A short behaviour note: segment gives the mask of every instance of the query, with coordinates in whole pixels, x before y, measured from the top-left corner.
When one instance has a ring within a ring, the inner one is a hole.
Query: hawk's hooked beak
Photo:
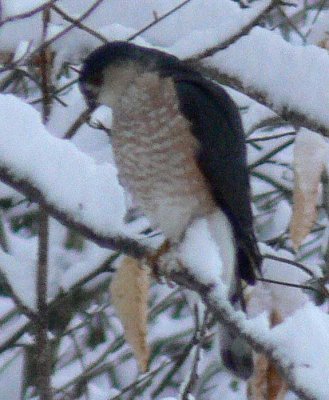
[[[87,83],[83,82],[80,81],[79,87],[80,85],[80,90],[82,93],[84,97],[90,112],[94,111],[99,105],[97,101],[97,96],[93,87]]]

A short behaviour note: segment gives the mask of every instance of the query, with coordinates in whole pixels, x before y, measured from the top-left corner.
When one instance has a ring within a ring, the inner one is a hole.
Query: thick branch
[[[122,252],[136,258],[142,258],[146,253],[150,253],[152,250],[136,240],[126,237],[115,237],[103,235],[98,232],[91,226],[87,226],[82,222],[76,220],[73,216],[58,208],[54,205],[48,202],[44,193],[38,188],[26,180],[22,179],[18,179],[7,168],[0,168],[0,180],[40,205],[54,218],[67,227],[77,231],[88,239],[98,244],[99,246]]]
[[[241,315],[238,316],[228,302],[220,302],[216,296],[216,287],[211,285],[206,285],[196,280],[186,269],[177,272],[173,272],[167,275],[169,279],[182,286],[199,293],[205,304],[218,320],[241,334],[255,350],[263,353],[273,360],[288,382],[290,387],[301,399],[308,400],[317,399],[304,387],[300,387],[294,378],[293,371],[293,365],[288,365],[282,361],[278,355],[278,348],[261,340],[258,335],[248,332],[243,331],[243,324],[241,321]],[[0,171],[0,179],[11,186],[40,204],[46,209],[49,214],[67,226],[77,230],[91,240],[105,247],[118,250],[134,256],[141,257],[151,250],[134,240],[120,237],[116,238],[103,236],[81,222],[76,222],[73,217],[58,209],[54,205],[48,204],[42,192],[33,186],[29,182],[22,180],[15,180],[12,174],[2,168]]]
[[[246,95],[261,104],[272,110],[283,119],[292,124],[298,127],[304,127],[315,132],[317,132],[325,136],[329,136],[329,126],[326,124],[312,117],[312,115],[300,112],[292,108],[288,109],[288,107],[282,107],[272,102],[268,94],[266,91],[258,90],[246,84],[235,75],[233,74],[222,73],[219,66],[218,69],[204,65],[201,69],[204,73],[213,79],[238,91]]]
[[[190,60],[200,60],[212,56],[221,50],[225,49],[234,43],[243,36],[247,35],[251,30],[254,26],[258,25],[263,18],[274,8],[279,4],[279,0],[273,0],[269,5],[262,10],[259,14],[255,16],[245,25],[240,28],[241,29],[229,38],[222,42],[212,47],[207,49],[200,53],[196,56],[191,58]]]
[[[297,394],[302,400],[317,400],[313,393],[309,392],[308,387],[301,387],[295,379],[294,373],[294,365],[291,364],[287,365],[287,360],[283,361],[278,355],[278,349],[273,345],[261,340],[258,333],[246,332],[243,328],[243,322],[228,302],[222,301],[218,297],[216,291],[216,286],[203,284],[195,279],[195,277],[190,274],[188,270],[184,269],[177,272],[170,273],[170,279],[176,283],[198,293],[207,307],[212,312],[216,319],[234,331],[238,331],[240,336],[246,340],[255,351],[263,353],[274,362],[286,380],[291,390]]]

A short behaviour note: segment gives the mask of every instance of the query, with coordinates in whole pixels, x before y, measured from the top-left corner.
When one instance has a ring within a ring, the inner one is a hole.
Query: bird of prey
[[[102,103],[113,109],[112,145],[120,179],[126,186],[154,227],[159,228],[171,245],[180,244],[189,226],[199,218],[208,218],[211,233],[219,249],[223,261],[225,280],[232,296],[239,286],[240,278],[252,284],[261,262],[253,227],[245,141],[240,115],[236,105],[223,88],[205,77],[195,69],[177,58],[164,52],[117,40],[98,48],[88,56],[83,65],[79,80],[80,88],[89,106],[93,108]],[[252,363],[241,349],[230,351],[228,341],[233,342],[235,338],[234,332],[222,336],[222,354],[225,364],[237,374],[246,377],[250,374]]]

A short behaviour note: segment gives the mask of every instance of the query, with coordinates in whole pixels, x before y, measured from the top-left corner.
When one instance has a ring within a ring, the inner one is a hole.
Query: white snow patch
[[[17,297],[27,306],[32,309],[36,309],[36,270],[35,265],[28,262],[27,260],[23,261],[19,260],[0,249],[0,268],[7,278],[9,283]]]
[[[165,50],[181,58],[187,58],[205,50],[206,48],[210,48],[224,42],[240,32],[242,27],[268,7],[270,0],[264,0],[261,2],[257,2],[246,9],[240,9],[235,3],[234,5],[230,2],[221,0],[221,4],[222,10],[217,13],[217,22],[215,26],[210,28],[206,26],[197,29],[193,29],[180,39],[179,39],[170,47]]]
[[[266,94],[270,103],[274,105],[277,110],[281,110],[285,107],[304,113],[310,118],[323,124],[329,125],[329,116],[327,112],[329,105],[329,93],[327,89],[329,85],[329,77],[327,73],[329,66],[328,52],[315,46],[295,46],[288,43],[279,35],[256,26],[248,35],[243,37],[228,48],[207,59],[208,64],[218,68],[222,72],[236,77],[243,82],[245,88],[251,87]],[[240,62],[243,54],[243,63]]]
[[[310,391],[316,399],[325,399],[329,398],[329,388],[327,384],[323,384],[329,382],[329,349],[327,345],[329,338],[329,316],[316,307],[312,304],[307,304],[304,308],[298,311],[292,316],[288,318],[281,324],[271,330],[270,342],[277,347],[276,353],[280,358],[284,360],[287,366],[293,365],[293,373],[298,384]]]
[[[194,222],[191,225],[187,230],[183,241],[180,246],[178,257],[184,266],[188,267],[192,274],[201,282],[206,284],[213,283],[219,283],[222,269],[222,263],[219,250],[214,241],[209,230],[208,221],[204,219],[199,219]]]
[[[49,134],[41,122],[39,113],[30,106],[11,95],[0,95],[0,130],[1,134],[0,151],[0,165],[13,171],[16,177],[26,179],[40,189],[49,203],[70,214],[76,222],[81,222],[104,234],[116,234],[123,231],[123,218],[125,214],[124,192],[118,182],[116,169],[110,165],[97,165],[91,158],[77,150],[73,143],[55,138]]]

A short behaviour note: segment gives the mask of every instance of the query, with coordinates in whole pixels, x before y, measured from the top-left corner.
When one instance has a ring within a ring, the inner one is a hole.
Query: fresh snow
[[[233,3],[226,0],[221,2],[222,11],[217,16],[217,21],[216,25],[210,28],[208,27],[200,27],[197,29],[191,29],[187,34],[177,41],[171,46],[167,48],[167,51],[181,58],[186,58],[191,57],[200,52],[224,42],[241,31],[241,28],[246,25],[257,16],[262,13],[263,10],[267,8],[271,1],[269,0],[265,0],[258,2],[243,10]]]
[[[21,262],[14,257],[6,253],[0,249],[0,269],[2,273],[4,273],[8,281],[17,297],[21,299],[25,305],[32,309],[36,309],[36,271],[33,264],[30,263],[25,260]],[[23,275],[24,279],[20,279]]]
[[[329,398],[329,388],[327,384],[323,384],[329,382],[329,350],[327,344],[329,340],[329,316],[318,308],[311,304],[307,304],[303,309],[299,310],[292,316],[287,318],[284,323],[273,328],[269,337],[269,342],[275,346],[276,350],[275,354],[283,360],[287,366],[293,366],[292,372],[297,382],[300,386],[305,388],[307,392],[311,392],[315,399],[324,400]],[[316,334],[316,341],[312,333]]]
[[[67,107],[55,101],[47,127],[42,125],[38,111],[11,95],[0,95],[0,168],[7,167],[15,176],[28,180],[43,192],[48,202],[99,233],[114,236],[128,231],[123,224],[125,198],[116,176],[109,138],[106,133],[84,124],[70,141],[60,139],[86,106],[76,85],[59,96]],[[283,40],[277,33],[254,27],[252,32],[205,62],[221,72],[241,81],[245,88],[262,93],[277,112],[287,109],[303,113],[313,120],[329,126],[328,107],[329,103],[328,52],[313,46],[297,46]],[[286,366],[294,365],[293,373],[298,384],[310,391],[316,400],[326,400],[329,396],[328,316],[325,311],[312,305],[307,294],[298,289],[260,282],[250,292],[251,299],[248,304],[248,319],[241,311],[233,315],[240,328],[262,343],[272,348]],[[240,9],[237,3],[229,0],[193,0],[178,12],[146,32],[134,41],[139,44],[159,48],[185,58],[196,55],[207,48],[224,41],[237,32],[267,6],[268,1],[251,2],[250,8]],[[68,291],[79,281],[97,269],[113,253],[86,241],[81,251],[65,249],[68,231],[50,218],[50,236],[48,298],[52,300],[61,290]],[[154,19],[153,11],[159,16],[178,4],[180,0],[126,1],[123,8],[121,0],[105,0],[97,10],[84,22],[110,40],[124,40]],[[0,251],[1,272],[5,274],[13,289],[25,305],[35,309],[35,270],[37,263],[37,240],[24,228],[14,233],[4,219],[5,231],[9,246],[9,254]],[[220,280],[221,256],[211,237],[206,221],[200,220],[191,226],[179,250],[179,256],[197,278],[207,284],[216,282],[215,300],[232,312]],[[1,26],[0,49],[13,51],[17,60],[24,54],[27,46],[37,47],[41,36],[41,14]],[[281,163],[291,164],[293,145],[271,158],[271,163],[252,169],[253,173],[265,174],[272,182],[262,180],[256,176],[252,177],[253,194],[258,196],[275,191],[275,182],[291,190],[293,177]],[[54,78],[64,61],[79,63],[101,41],[76,28],[55,43]],[[106,345],[102,344],[93,350],[89,348],[79,361],[70,359],[74,351],[71,340],[66,336],[60,343],[61,364],[54,375],[53,385],[58,388],[82,372],[81,360],[88,367],[98,357],[106,353]],[[19,400],[23,373],[23,355],[21,351],[11,350],[0,357],[0,392],[8,399]],[[263,223],[264,229],[259,231],[259,239],[271,241],[286,233],[292,209],[287,200],[279,199],[267,215],[255,209],[258,227]],[[193,329],[193,316],[185,310],[179,317],[172,317],[170,310],[160,314],[150,329],[150,341],[155,343]],[[228,90],[241,108],[245,129],[252,139],[272,134],[267,131],[252,131],[260,122],[274,117],[275,113],[236,92]],[[309,275],[288,264],[265,259],[263,266],[264,278],[304,284]],[[132,359],[122,362],[127,353],[126,348],[104,359],[115,367],[120,387],[130,384],[137,376],[137,367]],[[245,400],[245,386],[239,382],[240,390],[234,392],[230,386],[231,376],[221,371],[210,381],[217,389],[211,392],[209,399]],[[2,0],[2,19],[32,10],[45,2],[37,0],[14,1]],[[88,385],[91,400],[104,400],[120,392],[111,387],[106,376],[100,376]],[[248,158],[251,165],[292,137],[248,145]],[[74,17],[81,15],[95,0],[60,0],[57,5]],[[322,11],[307,42],[317,44],[328,30],[328,11]],[[1,344],[26,324],[28,318],[21,316],[1,326]],[[118,320],[110,318],[111,328],[106,331],[107,345],[123,332]],[[268,315],[274,307],[286,318],[283,324],[270,330]],[[53,13],[48,35],[54,35],[69,25]],[[111,122],[107,110],[99,108],[92,116],[92,123],[100,121],[110,129]],[[0,185],[0,198],[19,201],[22,197],[6,186]],[[289,252],[262,245],[262,251],[291,259],[295,258]],[[152,297],[163,298],[171,291],[168,287],[156,285],[152,290]],[[25,204],[16,206],[6,214],[19,218],[27,210]],[[201,375],[209,370],[208,355],[214,356],[214,350],[200,361]],[[188,361],[177,376],[178,384],[191,372]],[[13,308],[13,303],[2,299],[1,318]],[[85,320],[81,314],[75,314],[68,328],[75,327]],[[176,391],[163,392],[162,400],[176,400]],[[62,86],[78,76],[73,73],[62,79]],[[146,227],[145,219],[131,224],[142,229]],[[98,310],[94,302],[87,311],[90,316]],[[289,16],[299,10],[289,6],[285,11]],[[26,345],[32,338],[26,335],[18,343]],[[163,237],[157,236],[151,240],[159,244]],[[164,373],[153,380],[161,382]],[[284,127],[274,133],[287,131],[288,127]],[[320,275],[313,265],[306,265]],[[165,357],[161,356],[154,361],[158,363]],[[288,393],[286,400],[296,397]],[[27,101],[36,100],[32,95]]]
[[[283,109],[294,110],[308,116],[311,120],[318,121],[324,125],[329,125],[329,116],[327,112],[329,105],[329,93],[327,89],[329,85],[329,77],[326,71],[329,69],[329,61],[328,52],[315,46],[295,46],[287,42],[279,35],[256,26],[248,35],[243,37],[231,46],[223,51],[217,53],[214,57],[207,59],[207,64],[218,68],[222,72],[243,82],[243,87],[258,91],[266,96],[268,103],[273,105],[273,110],[283,111]],[[243,63],[239,62],[243,53]]]
[[[98,165],[89,157],[81,152],[71,143],[51,136],[41,122],[39,113],[31,107],[12,95],[0,95],[0,130],[1,134],[0,151],[0,166],[16,172],[15,176],[27,180],[41,190],[49,203],[71,215],[76,222],[81,222],[92,228],[98,233],[115,235],[123,232],[123,219],[125,212],[125,203],[123,191],[117,180],[117,173],[115,168],[110,164]]]

